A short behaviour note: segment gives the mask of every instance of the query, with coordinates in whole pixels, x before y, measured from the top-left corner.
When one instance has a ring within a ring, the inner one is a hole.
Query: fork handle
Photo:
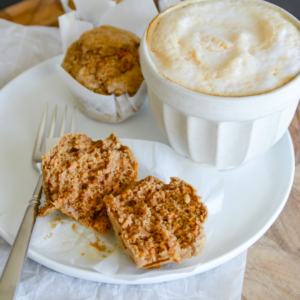
[[[40,202],[42,186],[43,175],[40,173],[39,179],[31,200],[30,200],[21,224],[13,245],[8,259],[4,269],[2,275],[0,282],[0,300],[14,300],[18,286],[19,280],[24,262],[27,253],[32,231],[37,216],[38,208]]]

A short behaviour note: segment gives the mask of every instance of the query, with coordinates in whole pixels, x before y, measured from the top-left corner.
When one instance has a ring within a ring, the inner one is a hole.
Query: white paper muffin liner
[[[158,13],[153,0],[126,0],[117,5],[114,1],[106,0],[74,0],[77,10],[65,14],[59,17],[59,23],[62,41],[64,55],[72,43],[79,39],[83,33],[94,28],[94,26],[109,25],[130,31],[141,37],[147,26]],[[147,87],[144,80],[139,89],[135,95],[131,98],[127,93],[117,97],[114,95],[102,95],[91,91],[78,82],[67,72],[59,65],[56,65],[57,69],[60,75],[62,80],[70,90],[74,96],[78,107],[83,113],[91,118],[102,122],[117,123],[123,121],[137,112],[141,107],[147,98]],[[87,18],[89,11],[90,13],[89,21],[83,18]]]
[[[73,0],[76,7],[76,11],[78,18],[78,19],[88,21],[94,24],[94,26],[97,26],[102,15],[108,10],[116,5],[116,2],[113,0]],[[74,10],[70,8],[68,4],[69,0],[61,0],[62,5],[65,12],[66,13],[71,12]]]

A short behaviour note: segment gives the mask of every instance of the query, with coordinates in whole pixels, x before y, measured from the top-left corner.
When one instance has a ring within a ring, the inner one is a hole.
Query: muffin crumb
[[[106,246],[104,245],[100,245],[97,243],[101,240],[97,237],[96,236],[96,241],[94,243],[90,242],[90,246],[91,246],[97,249],[98,251],[103,252],[106,250]]]

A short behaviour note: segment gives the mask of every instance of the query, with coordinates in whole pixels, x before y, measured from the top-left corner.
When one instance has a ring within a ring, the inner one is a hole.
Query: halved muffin
[[[173,262],[179,263],[186,258],[196,256],[202,252],[205,246],[206,241],[206,237],[204,233],[203,224],[206,220],[208,213],[207,208],[196,193],[197,191],[190,185],[178,178],[171,178],[170,184],[165,184],[155,177],[150,176],[138,182],[132,182],[131,185],[118,196],[109,195],[105,197],[105,203],[107,208],[107,212],[116,234],[125,251],[134,262],[137,268],[157,268],[166,263]]]
[[[134,180],[138,178],[138,163],[133,153],[129,147],[121,145],[118,137],[114,134],[103,140],[93,141],[81,132],[74,134],[67,134],[62,137],[57,144],[47,155],[43,157],[42,167],[43,177],[43,187],[46,198],[46,202],[44,206],[39,209],[39,216],[43,217],[55,210],[59,210],[78,221],[83,225],[92,229],[96,232],[103,234],[108,234],[111,226],[103,200],[105,196],[111,193],[117,195]]]

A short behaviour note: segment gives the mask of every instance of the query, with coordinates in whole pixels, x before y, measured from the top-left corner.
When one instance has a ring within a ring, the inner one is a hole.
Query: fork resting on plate
[[[35,168],[39,172],[39,176],[37,184],[31,199],[28,204],[25,214],[14,242],[8,259],[2,274],[0,282],[0,300],[13,300],[15,297],[21,273],[26,256],[34,224],[37,216],[42,190],[43,175],[41,169],[42,157],[45,153],[41,149],[43,138],[47,114],[48,109],[48,105],[47,103],[41,120],[37,135],[32,157],[32,162]],[[48,138],[53,138],[54,136],[55,124],[56,120],[57,106],[55,106],[49,130]],[[60,127],[59,136],[60,137],[64,134],[67,111],[67,106],[66,106]],[[70,133],[74,133],[75,106],[74,108],[71,120]]]

